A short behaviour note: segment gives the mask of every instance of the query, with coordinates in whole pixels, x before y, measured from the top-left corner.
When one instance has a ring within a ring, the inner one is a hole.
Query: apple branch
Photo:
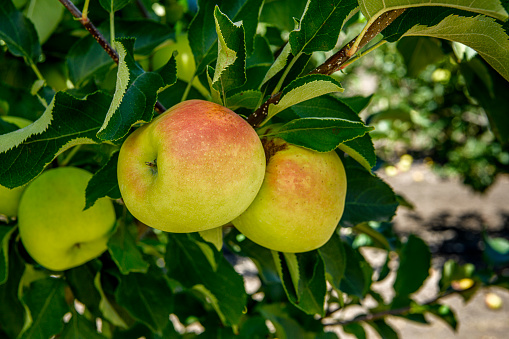
[[[393,21],[403,13],[406,10],[403,8],[389,11],[384,13],[380,16],[358,36],[350,41],[321,65],[314,69],[308,74],[321,74],[330,75],[342,69],[345,63],[360,49],[366,45],[384,29],[390,25]],[[254,127],[256,127],[267,117],[269,105],[278,103],[281,97],[281,91],[273,95],[247,118],[247,122]]]
[[[98,30],[88,17],[81,12],[70,0],[59,0],[66,9],[74,16],[95,39],[100,45],[108,54],[117,65],[119,62],[119,58],[118,54],[110,44]],[[154,108],[158,113],[163,113],[167,109],[158,101],[157,101]]]

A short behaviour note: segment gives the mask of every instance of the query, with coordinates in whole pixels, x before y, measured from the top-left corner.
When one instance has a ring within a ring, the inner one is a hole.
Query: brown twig
[[[97,29],[94,24],[90,21],[88,17],[84,16],[82,12],[69,0],[59,0],[66,9],[74,16],[95,39],[114,61],[117,65],[119,62],[119,58],[118,54],[104,37]],[[162,113],[167,110],[165,108],[161,103],[157,101],[154,108],[157,112]]]
[[[309,74],[321,74],[330,75],[342,69],[342,66],[353,56],[352,49],[357,39],[357,36],[341,48],[341,49],[328,59],[321,65],[310,72]],[[390,25],[393,21],[403,13],[406,9],[398,9],[384,13],[367,29],[358,46],[357,50],[363,47],[367,44],[384,29]],[[247,120],[250,125],[256,127],[268,116],[268,108],[270,104],[277,104],[281,97],[281,92],[278,92],[271,97],[249,116]]]

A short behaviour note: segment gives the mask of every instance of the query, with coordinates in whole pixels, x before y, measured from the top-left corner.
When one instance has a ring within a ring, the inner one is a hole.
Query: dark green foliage
[[[398,338],[397,332],[386,320],[389,314],[427,325],[426,315],[434,314],[455,330],[459,325],[452,309],[441,303],[441,298],[456,292],[468,301],[480,288],[493,285],[509,289],[509,279],[503,270],[509,262],[509,244],[505,238],[484,235],[483,267],[449,261],[443,265],[436,298],[420,303],[413,297],[430,275],[432,255],[426,242],[414,235],[397,235],[391,222],[399,206],[413,207],[375,173],[381,162],[397,161],[399,145],[416,158],[428,157],[443,170],[461,174],[466,184],[481,192],[487,189],[499,174],[509,172],[508,77],[508,13],[490,9],[490,1],[458,8],[429,6],[409,8],[367,46],[372,47],[381,38],[391,42],[366,55],[366,48],[352,54],[358,60],[343,72],[332,75],[308,74],[359,32],[373,10],[388,9],[383,1],[241,0],[157,1],[90,1],[87,16],[119,56],[118,66],[93,36],[58,2],[37,1],[37,11],[30,10],[32,2],[0,0],[0,114],[27,118],[35,122],[22,130],[0,119],[0,185],[12,188],[27,184],[48,167],[79,166],[95,173],[84,193],[87,209],[100,199],[114,199],[118,222],[102,255],[82,265],[63,272],[51,272],[37,264],[23,248],[15,221],[0,214],[0,338],[145,338],[149,339],[188,338],[337,338],[330,326],[341,326],[344,332],[366,339],[368,326],[383,338]],[[118,148],[133,130],[184,99],[213,100],[248,118],[268,101],[265,124],[280,123],[277,135],[291,143],[321,152],[337,152],[343,161],[347,177],[346,206],[336,231],[324,246],[306,253],[278,253],[257,245],[230,225],[223,226],[223,246],[220,250],[197,234],[171,234],[152,229],[133,218],[123,204],[117,181]],[[195,62],[195,77],[205,88],[200,90],[179,77],[177,59],[169,54],[163,67],[154,70],[158,50],[171,45],[182,32],[188,35]],[[372,96],[355,90],[356,70],[377,76],[378,87]],[[389,281],[394,276],[394,297],[389,300],[372,288],[375,282]],[[354,318],[338,321],[336,310],[363,307],[363,312]],[[385,256],[377,267],[366,254],[369,247]],[[487,29],[493,42],[483,41]],[[73,1],[82,10],[85,1]],[[466,49],[455,40],[476,50]]]

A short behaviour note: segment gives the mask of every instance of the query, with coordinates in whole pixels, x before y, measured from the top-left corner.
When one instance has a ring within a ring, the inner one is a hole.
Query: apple
[[[107,248],[107,242],[114,228],[116,219],[113,203],[107,198],[100,199],[89,209],[85,210],[85,190],[92,174],[85,170],[74,167],[60,167],[45,171],[28,185],[20,201],[18,220],[20,238],[25,248],[32,258],[41,265],[51,270],[60,271],[81,265],[103,253]]]
[[[265,171],[265,156],[263,147],[257,134],[249,124],[234,112],[218,104],[201,100],[189,100],[177,104],[147,124],[134,131],[122,145],[119,155],[117,172],[120,191],[125,205],[134,217],[151,227],[168,232],[183,233],[203,231],[224,225],[241,214],[253,201],[262,183]]]
[[[14,218],[17,214],[20,199],[23,192],[26,186],[22,186],[11,189],[0,185],[0,215],[3,215],[9,218]],[[15,116],[3,116],[0,118],[7,122],[14,124],[20,128],[23,128],[27,126],[32,123],[30,120],[23,118]]]
[[[257,244],[276,251],[292,253],[304,252],[319,248],[328,241],[334,232],[343,213],[347,186],[345,170],[339,156],[334,152],[321,153],[290,144],[277,137],[261,138],[268,158],[265,177],[261,188],[257,196],[248,209],[232,222],[235,227],[248,238]],[[270,134],[273,127],[269,126],[265,131],[261,130],[261,134],[265,133]]]

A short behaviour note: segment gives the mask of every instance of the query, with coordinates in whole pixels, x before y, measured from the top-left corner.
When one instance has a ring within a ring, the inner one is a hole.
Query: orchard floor
[[[475,193],[456,180],[440,178],[424,165],[414,165],[410,171],[389,177],[383,172],[378,173],[398,194],[402,194],[416,207],[413,211],[403,208],[398,209],[394,222],[395,231],[403,236],[410,233],[417,234],[427,242],[433,254],[433,266],[431,276],[414,297],[421,302],[433,299],[437,292],[437,285],[443,263],[451,258],[461,263],[480,263],[482,259],[481,232],[484,226],[489,235],[503,237],[509,240],[509,176],[500,177],[484,196]],[[395,317],[389,317],[388,321],[397,331],[402,339],[412,338],[469,339],[502,339],[509,338],[509,291],[503,289],[494,288],[480,291],[466,304],[460,296],[450,296],[442,300],[454,310],[459,324],[457,333],[440,320],[431,316],[427,318],[431,325],[422,325]],[[502,309],[492,310],[485,305],[484,299],[487,292],[496,292],[503,300]],[[390,276],[384,284],[377,286],[378,291],[385,297],[391,298],[393,293],[391,287],[393,282]],[[384,259],[378,251],[369,250],[364,253],[372,263],[381,265]],[[340,319],[350,319],[362,310],[351,310],[339,315]],[[381,338],[368,326],[364,326],[369,338]],[[339,328],[330,328],[342,338],[354,338],[346,334]]]

